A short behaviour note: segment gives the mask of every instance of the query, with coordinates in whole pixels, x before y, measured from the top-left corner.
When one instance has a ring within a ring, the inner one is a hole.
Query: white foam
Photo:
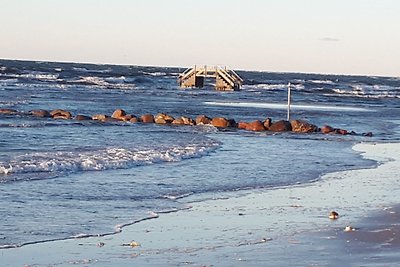
[[[27,154],[18,156],[6,162],[0,162],[0,174],[23,173],[48,172],[65,172],[88,171],[95,171],[113,169],[124,169],[136,166],[165,162],[174,162],[186,159],[204,156],[217,147],[217,143],[197,144],[178,147],[172,147],[165,149],[130,150],[123,148],[109,148],[97,151],[77,152],[57,152],[35,153]]]
[[[238,107],[251,107],[255,108],[276,109],[282,109],[287,110],[287,104],[273,103],[267,103],[233,102],[204,102],[204,104],[209,105],[217,106]],[[372,111],[367,109],[358,107],[342,106],[317,105],[304,105],[292,104],[291,107],[294,110],[312,110],[335,111],[354,111],[361,112]]]

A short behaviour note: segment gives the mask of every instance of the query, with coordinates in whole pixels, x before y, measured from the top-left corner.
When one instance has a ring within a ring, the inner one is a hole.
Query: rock
[[[50,114],[54,119],[70,119],[72,118],[72,114],[69,112],[64,110],[58,109],[51,111]]]
[[[185,124],[183,119],[181,118],[183,117],[175,119],[172,123],[174,125],[184,125]]]
[[[292,120],[291,123],[292,130],[293,132],[308,133],[315,132],[319,129],[318,128],[316,125],[314,125],[302,120]]]
[[[107,116],[108,115],[101,114],[97,114],[92,116],[92,120],[94,120],[105,121]]]
[[[350,226],[346,226],[344,230],[346,232],[351,232],[356,230],[356,229]]]
[[[268,129],[269,131],[280,132],[287,131],[291,131],[291,125],[289,121],[283,120],[281,120],[276,122],[271,124],[271,125]]]
[[[141,122],[146,123],[154,123],[154,116],[151,114],[145,114],[140,117]]]
[[[196,117],[195,121],[196,125],[207,125],[211,123],[211,118],[208,117],[204,115],[200,115]]]
[[[248,125],[248,123],[246,122],[241,121],[238,123],[238,127],[236,128],[242,129],[246,129]]]
[[[121,120],[118,119],[107,116],[106,116],[104,120],[102,121],[107,122],[118,122]]]
[[[113,113],[111,117],[116,119],[120,119],[125,116],[127,115],[125,111],[121,109],[116,109]]]
[[[217,117],[212,119],[211,124],[215,127],[221,128],[225,128],[230,127],[230,121],[225,118],[221,117]]]
[[[368,133],[364,133],[361,135],[368,137],[372,137],[373,135],[373,133],[371,132],[366,132]]]
[[[175,119],[172,123],[172,124],[177,125],[187,125],[191,126],[196,124],[194,120],[190,118],[182,116],[182,117]]]
[[[337,134],[346,135],[348,134],[348,131],[344,129],[335,129],[335,133]]]
[[[237,128],[238,125],[234,119],[229,119],[228,122],[229,122],[229,126],[227,127]]]
[[[135,116],[131,116],[133,117],[128,121],[132,123],[136,123],[140,122],[140,119]]]
[[[167,114],[163,113],[160,113],[156,115],[154,119],[155,123],[160,124],[171,124],[174,120],[175,119],[171,116]]]
[[[264,125],[261,121],[257,120],[249,123],[248,123],[245,129],[249,131],[265,131]]]
[[[272,123],[272,122],[271,118],[268,118],[264,120],[263,124],[265,129],[268,130]]]
[[[181,117],[181,118],[183,121],[185,125],[187,125],[191,126],[196,125],[196,123],[192,118],[186,117],[182,116],[184,117]]]
[[[87,120],[92,120],[92,117],[87,116],[83,115],[77,115],[76,114],[75,119],[80,121]]]
[[[2,108],[1,110],[0,108],[0,114],[9,115],[13,115],[18,113],[18,111],[13,109]]]
[[[339,215],[336,211],[331,211],[329,215],[329,219],[334,220],[338,219]]]
[[[134,117],[136,116],[133,115],[126,115],[122,116],[118,118],[116,118],[116,119],[127,122],[129,121]]]
[[[323,125],[325,126],[321,127],[320,131],[322,132],[320,133],[326,134],[334,132],[335,130],[334,128],[328,125]]]
[[[52,117],[49,111],[40,109],[38,110],[32,110],[28,113],[31,114],[32,116],[44,118]]]

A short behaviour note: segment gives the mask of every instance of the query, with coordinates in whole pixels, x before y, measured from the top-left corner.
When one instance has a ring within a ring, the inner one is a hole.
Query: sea
[[[126,226],[154,218],[160,214],[187,209],[195,201],[232,197],[260,189],[271,190],[314,183],[324,174],[344,170],[376,167],[380,163],[364,159],[361,154],[351,150],[354,144],[364,142],[400,142],[400,77],[355,76],[299,73],[283,73],[237,70],[244,81],[241,91],[215,91],[212,79],[207,80],[204,88],[180,88],[176,80],[186,68],[159,67],[4,60],[0,60],[0,109],[15,109],[19,114],[0,114],[0,248],[10,248],[36,243],[80,237],[116,234]],[[135,115],[165,113],[176,117],[185,116],[193,118],[197,116],[224,117],[237,121],[252,121],[270,118],[274,121],[287,119],[288,83],[292,84],[290,118],[305,120],[319,126],[327,125],[356,132],[350,135],[312,133],[306,134],[287,132],[252,132],[236,129],[218,129],[210,125],[181,126],[118,122],[82,121],[32,117],[28,111],[39,109],[65,109],[76,115],[112,114],[118,108]]]

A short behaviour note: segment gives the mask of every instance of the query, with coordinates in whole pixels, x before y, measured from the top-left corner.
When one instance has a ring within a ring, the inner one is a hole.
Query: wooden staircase
[[[243,84],[243,80],[236,72],[225,67],[213,66],[212,67],[206,66],[200,66],[202,67],[193,66],[195,67],[189,68],[179,75],[178,82],[181,87],[186,88],[192,87],[201,88],[204,86],[204,82],[206,78],[215,78],[215,86],[216,90],[233,91],[240,90],[241,85]]]

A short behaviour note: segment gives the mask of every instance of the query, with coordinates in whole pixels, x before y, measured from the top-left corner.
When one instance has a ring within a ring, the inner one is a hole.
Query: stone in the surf
[[[47,118],[52,117],[49,111],[41,109],[37,110],[33,110],[29,111],[29,114],[33,116],[43,118]]]
[[[268,130],[272,123],[272,122],[271,118],[266,118],[263,122],[264,127],[267,131]]]
[[[350,134],[349,133],[347,130],[343,129],[335,129],[335,133],[337,134],[344,135]]]
[[[14,109],[13,109],[4,108],[0,109],[0,114],[11,115],[17,114],[18,112],[18,111]]]
[[[157,114],[154,118],[155,123],[160,124],[171,124],[174,120],[175,119],[171,116],[167,114],[163,113],[158,113],[160,114]]]
[[[60,109],[57,109],[52,111],[51,110],[50,115],[55,119],[71,119],[72,117],[72,116],[71,112]]]
[[[204,115],[201,115],[197,116],[195,120],[197,126],[198,125],[207,125],[211,123],[211,118],[208,117]]]
[[[172,124],[177,125],[187,125],[191,126],[196,124],[194,120],[188,117],[187,117],[181,116],[183,117],[177,118],[172,122]]]
[[[151,114],[145,114],[140,117],[141,122],[146,123],[154,123],[154,116]]]
[[[176,118],[172,123],[174,125],[184,125],[184,122],[181,116],[180,118]]]
[[[211,120],[211,124],[215,127],[220,128],[225,128],[230,127],[230,121],[228,119],[221,117],[216,117]]]
[[[134,117],[136,116],[130,114],[122,116],[118,118],[116,118],[116,119],[126,122],[130,121],[133,117]]]
[[[333,133],[335,130],[336,129],[328,125],[325,125],[320,128],[320,132],[324,134]]]
[[[318,128],[317,126],[302,120],[292,120],[291,123],[292,130],[293,132],[308,133],[315,132],[319,129]]]
[[[87,116],[85,115],[81,115],[79,114],[75,116],[75,119],[81,121],[88,120],[92,120],[92,117]]]
[[[188,125],[191,126],[196,125],[196,123],[193,119],[188,117],[182,116],[181,119],[183,120],[184,124],[184,125]]]
[[[116,109],[113,113],[111,117],[116,119],[120,119],[125,116],[126,116],[126,112],[122,109]]]
[[[258,120],[248,123],[245,129],[249,131],[265,131],[265,130],[264,126],[262,122]]]
[[[140,119],[137,117],[133,115],[132,114],[132,118],[128,121],[132,123],[136,123],[140,122]]]
[[[270,131],[278,132],[291,131],[292,129],[290,122],[285,120],[281,120],[276,122],[275,122],[271,124],[271,126],[267,129]]]
[[[93,115],[92,118],[93,120],[104,121],[106,120],[107,116],[103,114],[95,114],[97,115]]]
[[[247,122],[241,121],[238,123],[238,127],[236,128],[242,129],[246,129],[249,123]]]

